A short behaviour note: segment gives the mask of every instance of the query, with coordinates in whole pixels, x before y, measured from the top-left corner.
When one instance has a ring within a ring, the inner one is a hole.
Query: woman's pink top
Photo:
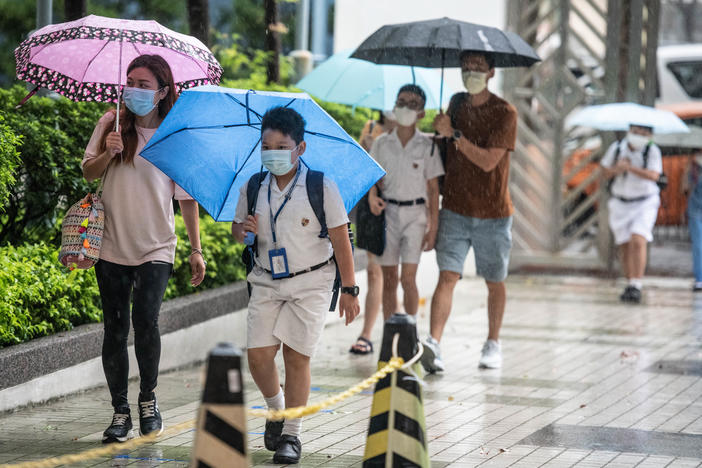
[[[171,179],[152,164],[138,154],[155,132],[157,128],[144,128],[136,126],[138,140],[133,164],[119,162],[120,155],[115,156],[108,168],[104,183],[102,197],[105,213],[105,226],[100,253],[100,259],[123,265],[138,265],[152,261],[174,262],[176,244],[175,225],[172,200],[186,200],[192,198]],[[100,139],[107,127],[114,125],[114,113],[108,112],[98,122],[87,146],[82,163],[99,156]]]

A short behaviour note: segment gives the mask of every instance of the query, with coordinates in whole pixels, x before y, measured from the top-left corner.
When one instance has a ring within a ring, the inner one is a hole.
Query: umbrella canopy
[[[154,21],[124,20],[91,15],[75,21],[46,26],[35,32],[15,50],[17,78],[44,87],[77,101],[118,102],[118,86],[126,82],[126,70],[129,63],[138,56],[144,54],[154,54],[162,56],[170,65],[176,83],[180,89],[206,84],[217,84],[222,74],[222,68],[207,47],[196,38],[175,32]]]
[[[255,173],[261,169],[260,152],[261,133],[260,124],[263,114],[272,107],[283,106],[297,110],[306,121],[305,138],[307,148],[301,159],[312,169],[322,171],[337,184],[348,212],[378,179],[384,175],[384,171],[334,120],[305,93],[284,93],[251,91],[210,86],[203,86],[184,91],[141,154],[166,174],[201,204],[216,221],[231,221],[234,217],[240,188]]]
[[[382,64],[408,65],[437,68],[461,66],[460,55],[462,51],[472,51],[490,53],[495,59],[495,67],[514,67],[529,66],[540,60],[534,50],[522,39],[514,33],[502,31],[496,28],[445,18],[383,26],[366,39],[356,50],[351,57]]]
[[[702,148],[702,127],[691,125],[689,127],[689,133],[676,133],[657,135],[652,140],[658,145],[662,147],[698,150]]]
[[[654,128],[653,132],[657,134],[672,133],[688,133],[689,129],[685,123],[672,112],[630,102],[614,103],[590,106],[580,110],[567,119],[566,126],[583,126],[605,131],[627,131],[630,125],[640,125]]]
[[[354,106],[368,107],[373,109],[388,110],[393,108],[399,88],[408,83],[415,83],[424,90],[427,96],[426,109],[437,109],[448,105],[449,97],[455,91],[450,89],[443,103],[438,103],[441,86],[441,76],[434,70],[424,68],[393,65],[378,65],[370,62],[349,57],[352,51],[349,49],[335,54],[318,66],[295,86],[323,100]]]

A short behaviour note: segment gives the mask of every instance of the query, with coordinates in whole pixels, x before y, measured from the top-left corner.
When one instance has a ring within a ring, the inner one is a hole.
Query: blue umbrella
[[[578,111],[566,120],[566,126],[583,126],[605,131],[627,131],[630,125],[639,125],[653,128],[653,132],[657,134],[680,133],[686,133],[690,131],[686,124],[672,112],[629,102],[588,106]]]
[[[268,109],[278,106],[290,107],[300,113],[307,122],[305,134],[307,149],[301,159],[311,168],[323,172],[338,185],[347,210],[351,209],[376,181],[384,175],[382,168],[320,107],[306,93],[286,93],[251,91],[210,86],[201,86],[183,92],[154,135],[140,154],[165,173],[201,204],[216,221],[231,221],[234,217],[240,188],[253,174],[261,169],[260,152],[260,120]]]
[[[409,83],[415,83],[424,90],[427,96],[426,109],[436,109],[446,107],[454,90],[449,88],[444,95],[444,102],[439,106],[439,97],[441,86],[441,76],[436,70],[425,68],[396,65],[380,65],[364,60],[348,58],[353,50],[349,49],[335,54],[321,64],[296,84],[297,87],[325,101],[384,110],[393,109],[399,87]]]

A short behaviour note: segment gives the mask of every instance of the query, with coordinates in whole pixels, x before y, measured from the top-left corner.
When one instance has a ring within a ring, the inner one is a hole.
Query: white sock
[[[629,280],[629,286],[631,286],[639,290],[643,289],[642,288],[642,280],[639,278],[633,278]]]
[[[270,397],[271,398],[263,397],[267,405],[268,409],[277,410],[284,409],[285,407],[284,393],[281,388],[276,396]]]
[[[293,419],[285,419],[283,428],[282,433],[284,435],[291,435],[299,438],[301,432],[301,428],[302,418],[297,418]]]

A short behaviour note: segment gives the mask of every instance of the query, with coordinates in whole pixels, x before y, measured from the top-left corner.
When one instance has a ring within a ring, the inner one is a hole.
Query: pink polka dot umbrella
[[[91,15],[78,20],[46,26],[35,32],[15,49],[17,78],[31,83],[38,87],[45,87],[75,101],[119,102],[121,87],[126,81],[126,70],[129,63],[138,56],[144,54],[154,54],[162,56],[170,65],[179,91],[199,85],[219,83],[223,69],[208,48],[199,39],[170,30],[155,21],[117,19]]]

